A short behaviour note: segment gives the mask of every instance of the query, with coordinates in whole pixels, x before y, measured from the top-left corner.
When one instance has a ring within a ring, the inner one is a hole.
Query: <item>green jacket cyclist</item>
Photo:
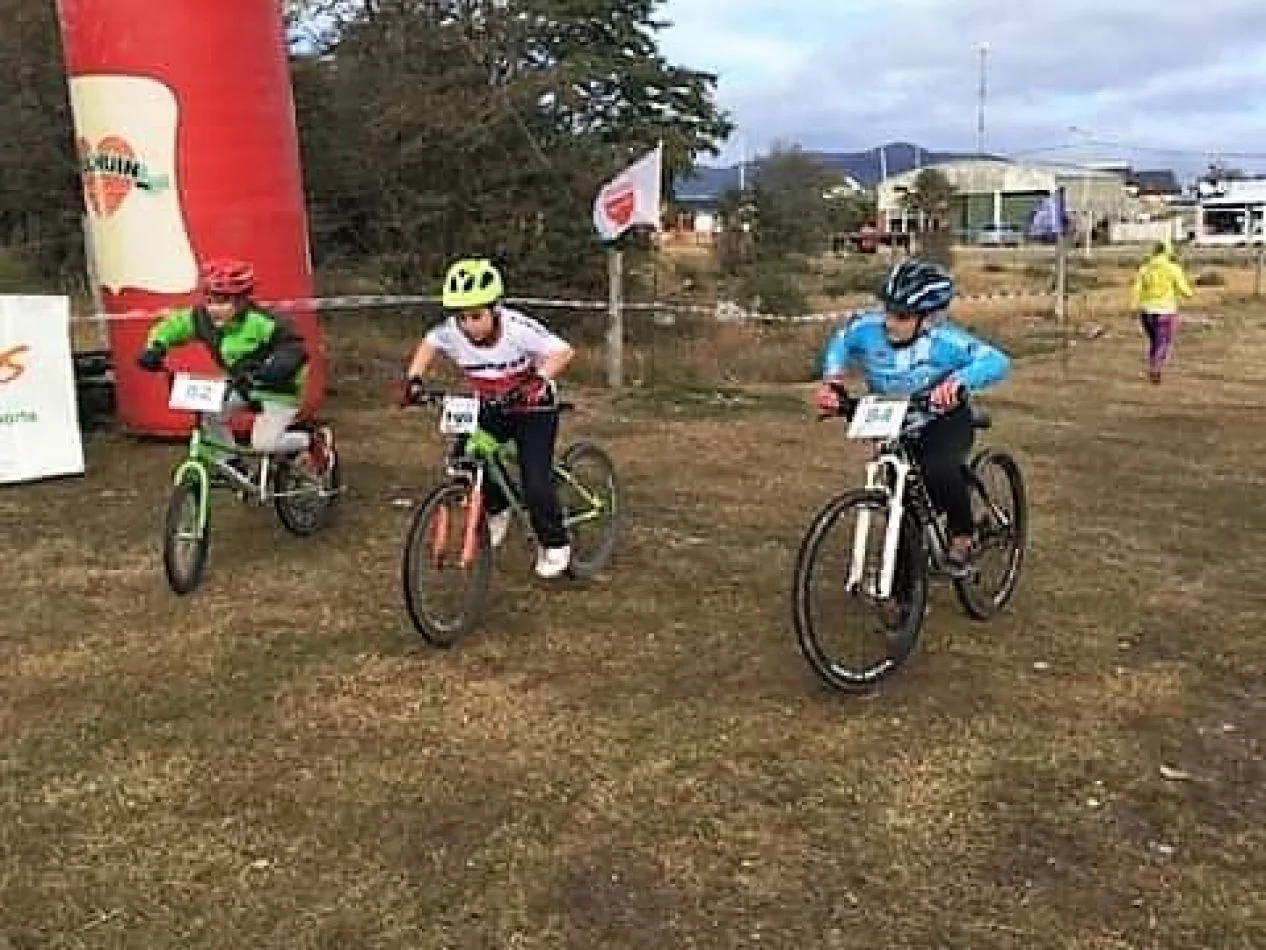
[[[300,337],[284,323],[252,301],[256,277],[251,263],[229,259],[208,261],[202,271],[203,300],[192,307],[172,310],[152,327],[147,338],[147,347],[137,360],[141,368],[153,372],[162,370],[167,351],[193,341],[205,346],[231,383],[231,394],[222,413],[204,418],[204,432],[217,443],[236,444],[229,422],[232,414],[247,407],[256,411],[249,444],[254,451],[303,454],[314,472],[323,473],[333,465],[334,449],[331,430],[323,427],[310,431],[294,428],[306,383],[308,355]]]

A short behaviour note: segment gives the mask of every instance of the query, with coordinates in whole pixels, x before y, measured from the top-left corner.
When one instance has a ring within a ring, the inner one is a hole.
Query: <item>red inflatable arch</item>
[[[310,299],[313,282],[281,2],[208,0],[57,0],[95,269],[107,313],[118,314],[187,304],[194,295],[199,261],[225,255],[251,259],[257,267],[260,299]],[[109,339],[115,374],[119,421],[132,432],[181,436],[189,431],[189,416],[168,410],[165,379],[140,371],[135,364],[151,320],[111,320]],[[322,342],[315,314],[310,308],[288,311],[289,318],[308,342],[312,360],[304,414],[313,414],[324,400],[325,372]],[[173,366],[212,372],[210,358],[188,347],[172,358]]]

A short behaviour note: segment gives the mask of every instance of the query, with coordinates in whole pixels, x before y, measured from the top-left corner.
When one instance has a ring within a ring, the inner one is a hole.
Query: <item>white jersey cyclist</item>
[[[513,440],[518,450],[522,491],[539,547],[535,573],[544,578],[558,577],[569,568],[571,551],[551,467],[559,428],[554,382],[575,355],[572,347],[537,321],[500,303],[505,287],[498,267],[485,258],[457,260],[449,269],[443,285],[442,304],[450,316],[427,333],[415,351],[409,369],[404,401],[409,402],[426,389],[423,379],[437,353],[445,356],[458,367],[472,390],[486,399],[515,394],[509,406],[485,407],[479,426],[499,439]],[[485,481],[489,533],[494,548],[503,543],[511,516],[508,502],[494,482]]]
[[[502,305],[496,305],[494,309],[499,327],[495,340],[482,344],[474,343],[459,325],[462,315],[454,314],[428,332],[425,337],[426,343],[450,359],[467,379],[473,390],[483,396],[496,397],[502,396],[533,376],[547,357],[569,351],[570,346],[538,321],[518,311]]]

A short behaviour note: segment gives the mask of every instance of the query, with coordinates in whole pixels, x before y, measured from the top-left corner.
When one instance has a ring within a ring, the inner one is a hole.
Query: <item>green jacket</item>
[[[204,307],[175,309],[154,325],[148,334],[147,345],[165,350],[193,341],[201,342],[208,348],[219,366],[227,373],[250,372],[256,384],[250,394],[254,400],[295,403],[301,399],[306,382],[308,356],[301,337],[282,321],[259,307],[252,305],[221,328],[217,328]]]

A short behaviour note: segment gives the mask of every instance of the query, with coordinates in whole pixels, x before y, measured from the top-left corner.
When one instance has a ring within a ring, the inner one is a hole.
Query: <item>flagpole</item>
[[[657,233],[660,229],[662,214],[662,139],[652,151],[627,168],[600,189],[594,204],[593,214],[595,226],[606,243],[609,294],[608,299],[608,322],[606,344],[606,375],[608,386],[616,390],[623,386],[624,338],[623,316],[624,306],[624,255],[619,243],[621,236],[632,228],[649,225]],[[613,212],[604,205],[604,195],[617,184],[623,184],[617,199],[617,209]],[[654,157],[655,181],[647,187],[645,161]]]
[[[661,137],[655,146],[660,153],[660,206],[657,210],[655,231],[652,235],[651,259],[652,269],[652,302],[657,308],[660,300],[660,270],[662,262],[662,249],[664,237],[662,228],[663,220],[663,141]],[[653,326],[650,335],[650,373],[639,368],[639,375],[643,381],[649,381],[653,386],[655,382],[656,345],[659,334],[657,327],[660,321],[660,311],[656,308],[652,313]]]
[[[1064,225],[1065,215],[1065,187],[1061,186],[1057,189],[1056,218],[1055,224],[1057,244],[1056,249],[1056,316],[1063,338],[1062,354],[1065,374],[1067,373],[1067,365],[1069,336],[1067,326],[1067,244]]]
[[[623,253],[613,241],[608,247],[607,252],[609,292],[607,342],[606,352],[607,362],[607,385],[613,389],[620,389],[623,385]]]

